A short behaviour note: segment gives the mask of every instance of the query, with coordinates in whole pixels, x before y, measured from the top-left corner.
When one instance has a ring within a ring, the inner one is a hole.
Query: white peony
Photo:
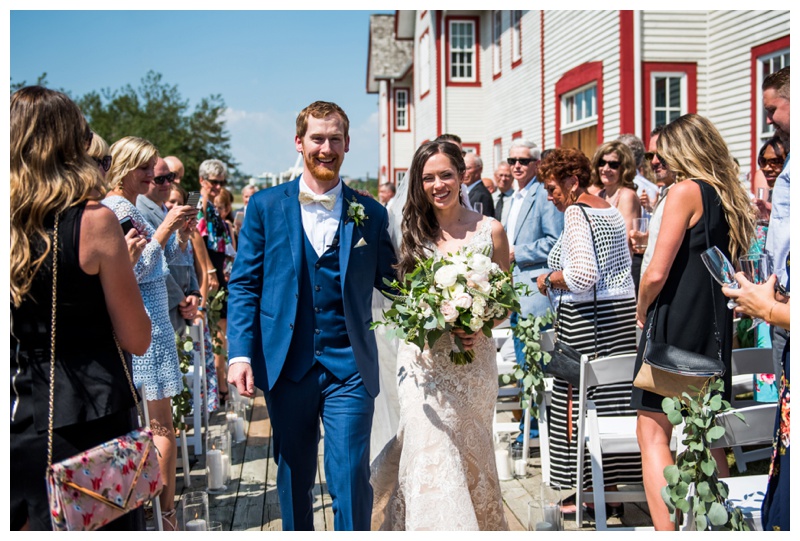
[[[440,309],[442,315],[446,323],[451,323],[457,319],[459,314],[457,309],[454,304],[450,301],[446,301],[441,304]]]
[[[472,297],[467,293],[463,292],[454,297],[454,303],[456,307],[463,309],[468,309],[472,306],[473,301]]]
[[[442,288],[452,287],[456,282],[459,274],[458,270],[455,265],[445,265],[435,272],[434,281]]]
[[[485,310],[486,308],[486,301],[482,296],[477,296],[473,299],[472,308],[472,312],[473,316],[479,317],[483,318],[486,314]]]
[[[469,323],[469,327],[473,332],[477,332],[481,330],[483,328],[484,322],[482,319],[476,317],[472,317]]]
[[[420,303],[420,307],[422,311],[421,313],[423,317],[427,319],[428,318],[433,314],[433,311],[429,304],[423,301]]]
[[[492,267],[492,262],[490,258],[485,255],[479,253],[471,256],[469,263],[469,267],[474,271],[478,273],[484,274],[489,272]]]

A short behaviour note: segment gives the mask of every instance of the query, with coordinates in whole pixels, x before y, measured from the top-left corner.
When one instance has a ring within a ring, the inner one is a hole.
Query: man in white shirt
[[[656,148],[657,141],[660,133],[663,129],[663,126],[659,126],[652,131],[646,158],[650,160],[651,166],[656,176],[657,184],[662,186],[660,195],[655,201],[649,223],[647,246],[644,252],[643,260],[641,266],[641,275],[643,275],[651,259],[654,252],[657,238],[659,232],[668,191],[675,181],[674,177],[657,153]],[[632,231],[628,233],[633,238],[637,232]]]

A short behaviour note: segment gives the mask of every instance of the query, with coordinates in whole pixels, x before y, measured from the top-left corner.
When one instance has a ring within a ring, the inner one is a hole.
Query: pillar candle
[[[501,480],[507,480],[511,478],[511,474],[509,464],[508,455],[508,451],[504,449],[500,449],[495,451],[495,456],[498,473],[498,478]]]
[[[224,478],[225,472],[223,462],[223,456],[221,451],[217,449],[213,449],[206,452],[206,459],[208,471],[208,483],[209,489],[214,490],[221,489],[224,485]]]

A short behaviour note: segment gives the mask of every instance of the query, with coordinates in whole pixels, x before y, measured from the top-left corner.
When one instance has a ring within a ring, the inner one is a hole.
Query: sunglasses
[[[531,158],[513,158],[509,157],[511,158],[507,158],[507,163],[512,166],[516,164],[515,163],[519,162],[520,165],[525,166],[529,165],[532,162],[538,161]]]
[[[102,159],[98,158],[92,158],[105,172],[109,171],[111,164],[112,160],[112,156],[106,154]]]
[[[158,185],[162,185],[166,182],[167,183],[171,183],[175,180],[176,176],[174,172],[167,173],[169,174],[154,177],[153,182]]]
[[[227,180],[216,180],[202,179],[218,187],[220,186],[224,186],[227,184]]]
[[[778,158],[766,159],[761,156],[758,160],[759,167],[763,168],[768,165],[774,168],[783,168],[785,162],[784,159]]]
[[[598,168],[601,168],[607,165],[613,170],[618,170],[622,162],[618,161],[607,161],[601,158],[598,162]]]
[[[652,167],[660,167],[666,169],[666,164],[664,160],[661,156],[656,153],[650,152],[645,152],[645,159],[650,162]],[[658,163],[655,165],[652,164],[652,161],[654,157],[657,159]]]

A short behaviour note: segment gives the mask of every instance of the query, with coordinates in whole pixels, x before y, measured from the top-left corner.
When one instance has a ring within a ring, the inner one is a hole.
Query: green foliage
[[[742,317],[738,322],[736,326],[735,332],[740,348],[746,348],[755,347],[755,329],[748,329],[752,323],[751,318]]]
[[[189,382],[183,377],[183,388],[181,393],[172,397],[173,409],[173,423],[175,428],[179,430],[185,430],[186,426],[182,421],[182,417],[187,416],[192,410],[191,399],[192,395]],[[197,348],[203,347],[202,344],[194,344],[188,333],[182,336],[175,334],[180,369],[182,374],[186,374],[193,361],[193,351]]]
[[[711,453],[710,444],[724,436],[725,428],[715,424],[715,415],[732,410],[730,404],[721,397],[725,383],[720,379],[715,378],[706,383],[702,389],[690,386],[691,393],[684,392],[681,397],[665,397],[662,402],[662,408],[672,425],[677,426],[684,422],[683,443],[687,448],[677,456],[676,463],[664,469],[664,475],[667,485],[662,490],[662,496],[673,518],[679,513],[690,513],[690,505],[687,499],[690,484],[694,483],[696,489],[691,512],[697,530],[749,530],[740,510],[727,505],[728,486],[718,479],[718,471],[716,461]]]
[[[235,169],[237,165],[230,152],[230,138],[222,118],[226,105],[221,95],[214,95],[204,98],[190,112],[188,101],[183,99],[177,87],[164,82],[161,74],[150,70],[142,79],[137,89],[129,85],[116,90],[105,89],[100,92],[92,91],[75,100],[84,113],[93,130],[111,144],[125,136],[141,137],[153,143],[158,149],[161,156],[176,155],[184,163],[185,171],[181,186],[190,190],[199,188],[198,171],[201,162],[209,158],[221,159],[231,169]]]
[[[551,323],[554,319],[552,313],[549,309],[544,316],[535,316],[531,313],[525,318],[520,318],[516,326],[513,330],[513,334],[523,343],[524,362],[521,366],[518,361],[513,377],[522,383],[520,392],[522,409],[529,408],[533,417],[539,419],[539,408],[544,398],[544,377],[543,366],[550,361],[550,354],[541,349],[541,329]],[[504,373],[501,377],[504,384],[511,383],[511,375]]]
[[[11,81],[10,86],[10,93],[12,94],[18,90],[26,86],[39,86],[48,87],[47,77],[47,73],[43,72],[42,74],[37,77],[37,81],[29,85],[26,80],[15,82]]]
[[[219,290],[209,296],[208,302],[206,307],[209,331],[212,338],[212,347],[214,355],[220,355],[225,356],[226,354],[221,337],[219,335],[220,328],[219,323],[222,308],[226,298],[227,294],[224,290]]]

